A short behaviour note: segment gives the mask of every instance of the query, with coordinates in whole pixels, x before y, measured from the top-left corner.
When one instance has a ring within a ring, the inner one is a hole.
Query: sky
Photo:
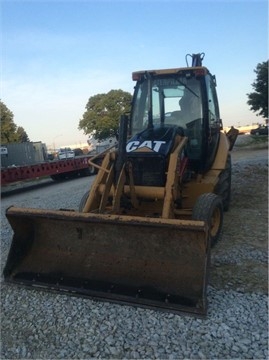
[[[138,70],[186,67],[185,54],[205,52],[204,64],[217,79],[217,87],[221,116],[225,126],[237,126],[250,125],[264,120],[251,111],[247,103],[247,94],[253,91],[251,84],[257,79],[254,70],[257,64],[268,60],[268,5],[266,0],[202,0],[198,1],[186,0],[50,0],[1,0],[1,101],[14,113],[14,122],[25,129],[31,141],[40,141],[55,147],[85,143],[88,136],[77,127],[90,97],[102,93],[106,93],[113,89],[119,89],[133,93],[132,72]]]

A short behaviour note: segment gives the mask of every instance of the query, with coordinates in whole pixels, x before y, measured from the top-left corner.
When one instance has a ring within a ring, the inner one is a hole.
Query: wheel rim
[[[210,233],[211,237],[215,237],[217,234],[218,233],[221,221],[221,213],[219,208],[218,207],[214,209],[214,211],[212,215],[211,222]]]

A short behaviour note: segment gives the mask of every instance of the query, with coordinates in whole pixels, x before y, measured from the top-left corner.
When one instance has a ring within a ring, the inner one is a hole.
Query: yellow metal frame
[[[198,176],[194,181],[189,182],[184,185],[183,192],[183,196],[182,203],[184,209],[192,209],[198,197],[204,193],[213,193],[218,181],[221,171],[225,169],[227,159],[230,145],[228,140],[225,134],[221,132],[220,137],[219,144],[215,160],[211,168],[207,173],[202,176]]]
[[[197,199],[202,193],[213,192],[218,182],[219,175],[225,167],[229,150],[229,142],[225,134],[221,133],[219,145],[215,160],[211,169],[204,175],[197,176],[197,178],[186,183],[182,183],[179,173],[180,164],[184,148],[187,142],[187,138],[178,136],[175,142],[174,148],[169,158],[166,183],[164,187],[158,187],[138,186],[134,185],[131,162],[127,162],[121,171],[117,184],[115,184],[115,173],[114,168],[116,156],[116,152],[111,152],[106,154],[95,180],[92,186],[83,210],[84,213],[92,212],[101,214],[109,213],[118,215],[122,214],[121,203],[122,196],[127,196],[133,208],[123,212],[128,216],[156,216],[165,219],[182,218],[189,218],[193,207]],[[181,200],[182,208],[178,209],[174,206],[177,199]],[[128,186],[126,183],[128,177]]]

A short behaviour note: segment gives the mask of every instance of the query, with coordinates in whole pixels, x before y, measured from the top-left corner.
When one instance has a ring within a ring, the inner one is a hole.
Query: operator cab
[[[174,127],[178,128],[181,135],[188,137],[188,143],[186,149],[186,155],[192,165],[193,169],[199,172],[204,172],[210,167],[214,158],[218,143],[221,123],[215,87],[216,87],[215,79],[205,67],[199,66],[194,67],[190,67],[166,70],[162,70],[142,71],[133,73],[133,80],[137,81],[135,88],[132,107],[130,132],[131,138],[140,133],[151,131],[152,137],[154,137],[154,132],[166,134],[169,128]],[[162,140],[158,134],[158,141]]]

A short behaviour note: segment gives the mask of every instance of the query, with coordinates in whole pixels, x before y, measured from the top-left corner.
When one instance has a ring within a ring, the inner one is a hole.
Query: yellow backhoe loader
[[[223,212],[229,208],[231,185],[231,160],[230,153],[237,136],[237,130],[233,129],[227,134],[223,134],[218,104],[215,78],[202,63],[204,54],[192,54],[192,66],[180,68],[133,72],[133,78],[136,82],[130,116],[123,115],[120,120],[117,148],[107,151],[101,166],[91,163],[99,169],[92,186],[83,197],[78,211],[61,210],[57,211],[10,207],[5,213],[15,233],[4,272],[6,282],[43,289],[56,290],[76,295],[143,307],[204,316],[207,310],[206,293],[210,260],[210,247],[217,241],[222,227]]]

